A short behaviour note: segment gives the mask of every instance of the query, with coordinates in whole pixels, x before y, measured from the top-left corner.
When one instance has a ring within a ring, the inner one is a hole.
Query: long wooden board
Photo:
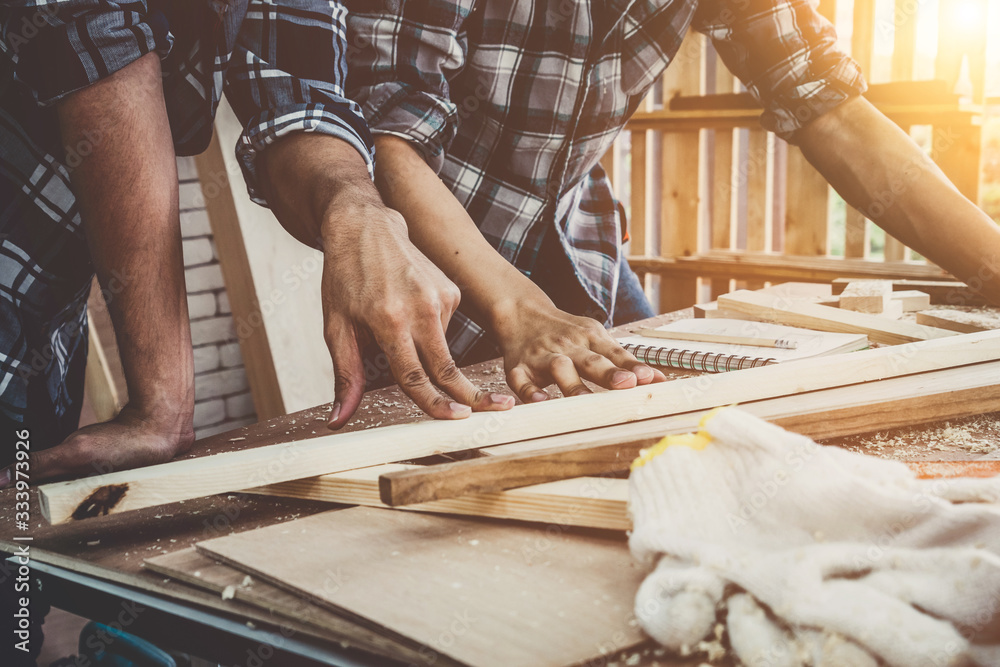
[[[693,431],[702,415],[697,413],[579,434],[530,441],[486,449],[488,457],[387,474],[380,479],[381,500],[390,505],[406,505],[459,497],[474,493],[490,493],[577,476],[597,475],[626,470],[639,451],[668,434]],[[1000,361],[971,366],[744,404],[741,408],[773,423],[819,440],[1000,410]]]
[[[396,507],[401,510],[507,519],[558,526],[571,526],[623,531],[632,529],[628,511],[628,479],[608,476],[572,478],[494,493],[477,494],[450,499]],[[399,469],[414,469],[422,466],[388,465],[327,475],[248,490],[255,494],[306,499],[335,503],[387,508],[379,499],[378,476]],[[1000,474],[1000,460],[985,461],[910,461],[904,462],[922,478],[957,477],[991,477]],[[997,403],[1000,408],[1000,390]]]
[[[830,358],[817,358],[708,376],[699,376],[620,391],[586,395],[521,406],[505,412],[478,413],[459,421],[430,421],[339,434],[181,461],[39,486],[42,515],[54,524],[297,479],[441,453],[472,449],[694,411],[717,406],[781,396],[981,362],[1000,358],[1000,331],[918,342],[903,348],[873,349]]]
[[[614,530],[627,530],[630,526],[623,509],[627,499],[627,488],[616,483],[622,481],[606,477],[578,477],[497,493],[488,493],[400,507],[405,510],[475,516]],[[381,475],[407,470],[420,469],[427,466],[399,464],[386,464],[250,489],[247,493],[377,507],[389,507],[380,501],[378,480]]]
[[[422,643],[429,655],[442,654],[475,667],[508,667],[515,664],[551,667],[577,664],[598,657],[609,648],[618,650],[644,641],[644,636],[632,619],[633,598],[644,573],[633,562],[625,541],[533,527],[367,508],[326,512],[296,521],[198,543],[198,551],[340,613],[346,611]],[[338,584],[323,586],[322,581],[333,578]]]
[[[389,658],[404,659],[416,664],[427,664],[421,658],[418,643],[401,637],[390,637],[295,595],[265,581],[253,579],[241,571],[214,560],[190,548],[146,559],[143,564],[144,568],[198,588],[249,604],[278,616],[313,627],[327,639]],[[442,664],[457,665],[442,655]]]
[[[874,342],[890,345],[955,336],[954,332],[902,321],[894,321],[874,315],[839,309],[763,293],[743,290],[720,296],[717,301],[719,308],[734,311],[760,319],[786,325],[833,332],[866,334]]]

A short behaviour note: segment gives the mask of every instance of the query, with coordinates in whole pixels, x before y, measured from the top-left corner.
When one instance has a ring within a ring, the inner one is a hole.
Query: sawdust
[[[837,444],[849,450],[895,460],[915,460],[940,457],[942,453],[954,453],[983,456],[1000,452],[1000,414],[990,414],[945,422],[937,427],[916,427],[888,432],[880,432],[867,436],[832,441],[827,444]]]

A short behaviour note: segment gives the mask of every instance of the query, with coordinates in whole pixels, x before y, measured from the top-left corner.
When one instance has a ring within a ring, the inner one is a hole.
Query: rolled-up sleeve
[[[458,108],[450,98],[449,82],[464,68],[467,48],[463,25],[474,5],[473,0],[455,0],[447,2],[346,0],[349,8],[350,76],[349,94],[362,105],[364,114],[373,133],[397,135],[411,142],[435,171],[440,171],[445,152],[456,134],[458,121]]]
[[[346,56],[346,10],[341,3],[286,0],[264,2],[250,1],[227,72],[225,93],[244,128],[236,149],[251,198],[259,204],[266,205],[259,186],[257,161],[262,152],[277,139],[291,132],[315,132],[340,138],[353,146],[365,160],[370,176],[374,166],[374,147],[360,105],[346,98],[344,92],[347,71]]]
[[[796,132],[811,121],[851,97],[863,93],[867,87],[859,66],[836,46],[836,35],[833,25],[818,13],[810,0],[712,0],[700,4],[694,27],[710,37],[724,62],[764,107],[761,123],[765,128],[794,143]]]
[[[166,21],[160,13],[149,13],[145,2],[113,2],[105,0],[26,1],[3,2],[0,6],[0,29],[3,35],[3,48],[13,67],[13,77],[26,87],[39,105],[49,105],[116,72],[150,52],[166,55],[171,47],[172,41]]]

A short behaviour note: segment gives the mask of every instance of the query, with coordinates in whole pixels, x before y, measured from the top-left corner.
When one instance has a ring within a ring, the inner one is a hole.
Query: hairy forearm
[[[461,204],[410,144],[395,136],[378,136],[375,147],[380,158],[376,170],[376,183],[387,203],[402,214],[407,222],[410,237],[418,248],[462,289],[464,303],[494,328],[502,327],[510,312],[526,299],[550,303],[547,296],[500,255],[485,239]]]
[[[861,97],[845,103],[807,126],[800,132],[799,139],[804,154],[830,182],[848,203],[861,211],[897,239],[980,291],[994,303],[1000,303],[1000,229],[987,215],[959,192],[941,171],[905,133]]]
[[[347,227],[366,225],[365,212],[368,208],[384,206],[369,176],[366,164],[355,148],[346,142],[334,137],[312,133],[295,133],[280,139],[263,154],[261,186],[269,204],[280,224],[296,239],[311,247],[322,248],[348,232]],[[346,215],[330,215],[333,209],[350,213]]]
[[[116,279],[108,305],[117,336],[131,403],[158,417],[170,417],[188,430],[193,406],[193,367],[178,215],[178,186],[174,150],[163,98],[158,57],[151,53],[108,78],[68,97],[57,107],[63,144],[75,147],[81,140],[90,139],[93,149],[71,173],[94,267],[103,286]]]

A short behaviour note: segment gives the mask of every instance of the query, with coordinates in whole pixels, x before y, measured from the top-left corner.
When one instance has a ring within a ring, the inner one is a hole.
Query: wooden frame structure
[[[734,287],[758,288],[766,282],[785,280],[824,282],[836,277],[935,280],[948,278],[886,234],[883,260],[871,256],[871,223],[859,212],[847,206],[843,224],[843,260],[830,258],[835,192],[797,149],[759,128],[760,110],[740,87],[701,35],[691,33],[659,85],[629,122],[626,135],[602,162],[630,210],[631,262],[641,277],[648,274],[647,292],[661,312],[673,311],[730,291]],[[985,81],[985,21],[962,34],[949,19],[956,0],[940,0],[938,50],[932,81],[925,72],[918,70],[917,23],[922,7],[907,0],[895,0],[891,30],[876,30],[875,0],[854,0],[851,20],[838,22],[838,29],[850,36],[850,52],[872,84],[867,97],[906,131],[917,129],[929,140],[932,157],[961,191],[974,202],[979,201],[981,128]],[[893,34],[893,49],[888,83],[874,48],[877,32]],[[952,94],[961,74],[963,59],[967,59],[972,89],[970,98]],[[819,12],[837,24],[838,0],[820,0]],[[980,4],[985,14],[986,0],[971,0]]]

